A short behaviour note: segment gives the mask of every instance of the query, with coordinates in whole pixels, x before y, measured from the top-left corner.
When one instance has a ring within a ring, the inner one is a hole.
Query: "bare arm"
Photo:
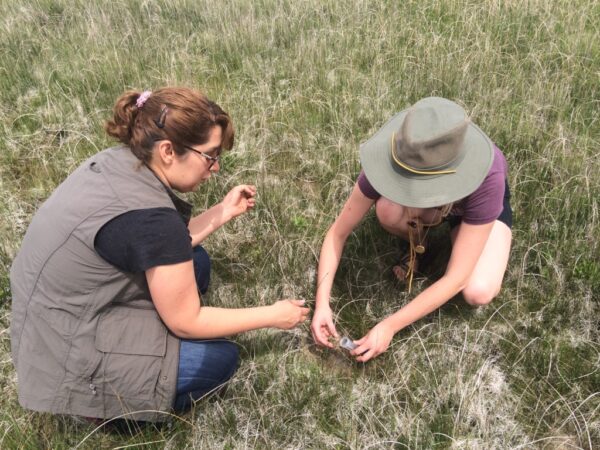
[[[392,315],[386,318],[372,329],[366,336],[356,342],[360,346],[351,353],[359,356],[357,361],[366,361],[386,350],[394,334],[412,323],[437,309],[455,295],[464,289],[482,253],[493,226],[493,222],[488,224],[478,225],[461,224],[452,251],[446,272],[443,277],[426,289],[406,305]]]
[[[194,339],[223,337],[259,328],[272,327],[287,329],[292,328],[306,319],[309,309],[302,306],[304,301],[296,300],[282,300],[268,306],[233,309],[210,307],[202,306],[195,281],[192,260],[182,263],[155,267],[145,272],[153,302],[161,318],[169,329],[177,336],[186,339]]]
[[[192,247],[200,244],[207,236],[235,217],[246,212],[254,207],[255,203],[256,188],[251,185],[241,185],[233,188],[225,197],[223,201],[212,207],[201,214],[191,219],[188,227],[192,241]]]
[[[366,198],[356,183],[352,192],[345,204],[340,214],[328,231],[321,248],[318,269],[318,280],[315,311],[311,327],[311,331],[316,342],[321,345],[332,347],[328,340],[330,336],[337,336],[329,304],[329,300],[335,274],[337,270],[345,243],[349,235],[360,222],[374,203],[373,199]]]

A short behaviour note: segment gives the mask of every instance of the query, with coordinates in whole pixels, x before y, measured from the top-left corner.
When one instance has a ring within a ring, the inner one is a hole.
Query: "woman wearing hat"
[[[380,322],[354,344],[358,346],[351,352],[358,361],[364,362],[386,351],[395,333],[438,308],[460,292],[470,305],[486,305],[499,293],[508,260],[512,236],[512,213],[509,202],[506,161],[502,153],[480,129],[470,121],[464,110],[452,101],[435,96],[421,100],[392,118],[360,148],[362,170],[351,194],[338,217],[328,231],[322,247],[319,261],[316,306],[311,328],[314,339],[319,345],[334,347],[329,339],[338,337],[329,303],[330,292],[346,239],[374,204],[378,220],[385,230],[408,240],[410,251],[393,270],[398,278],[406,279],[410,287],[419,256],[427,249],[426,235],[429,228],[447,220],[451,227],[452,251],[445,274],[398,311]]]

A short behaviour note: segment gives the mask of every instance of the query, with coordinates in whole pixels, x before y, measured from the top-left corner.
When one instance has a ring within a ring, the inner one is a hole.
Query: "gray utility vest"
[[[175,208],[166,189],[156,176],[124,146],[102,151],[86,161],[61,184],[34,216],[11,268],[12,311],[11,332],[12,357],[17,370],[19,401],[23,407],[37,411],[105,418],[127,414],[126,418],[154,421],[166,420],[168,416],[159,412],[169,410],[174,403],[179,355],[179,339],[169,332],[159,317],[152,303],[144,273],[125,273],[103,260],[94,249],[94,239],[101,227],[116,216],[131,210],[159,207]]]

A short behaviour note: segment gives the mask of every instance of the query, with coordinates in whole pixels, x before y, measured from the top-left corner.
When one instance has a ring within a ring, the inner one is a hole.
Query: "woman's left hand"
[[[253,208],[255,205],[256,187],[252,185],[238,185],[232,189],[224,198],[222,202],[221,202],[227,214],[232,218],[244,213]]]
[[[351,354],[357,356],[356,360],[359,362],[365,362],[387,350],[392,339],[395,333],[393,329],[383,320],[374,327],[362,338],[354,342],[359,346],[357,348],[351,351]]]

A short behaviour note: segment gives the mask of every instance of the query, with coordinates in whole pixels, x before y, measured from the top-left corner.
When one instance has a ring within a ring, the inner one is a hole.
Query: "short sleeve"
[[[126,272],[135,273],[143,272],[153,267],[184,262],[192,259],[192,251],[191,238],[184,220],[176,210],[169,208],[153,208],[130,211],[118,216],[105,224],[98,232],[95,239],[95,248],[101,257],[114,266]]]
[[[382,196],[375,189],[368,180],[363,170],[362,169],[359,175],[357,181],[358,186],[362,193],[368,198],[372,200],[377,200]]]
[[[497,219],[502,211],[505,191],[505,181],[507,173],[507,168],[505,158],[498,148],[494,145],[494,161],[487,176],[479,187],[471,194],[461,202],[463,206],[463,222],[473,225],[479,225],[492,222]]]

